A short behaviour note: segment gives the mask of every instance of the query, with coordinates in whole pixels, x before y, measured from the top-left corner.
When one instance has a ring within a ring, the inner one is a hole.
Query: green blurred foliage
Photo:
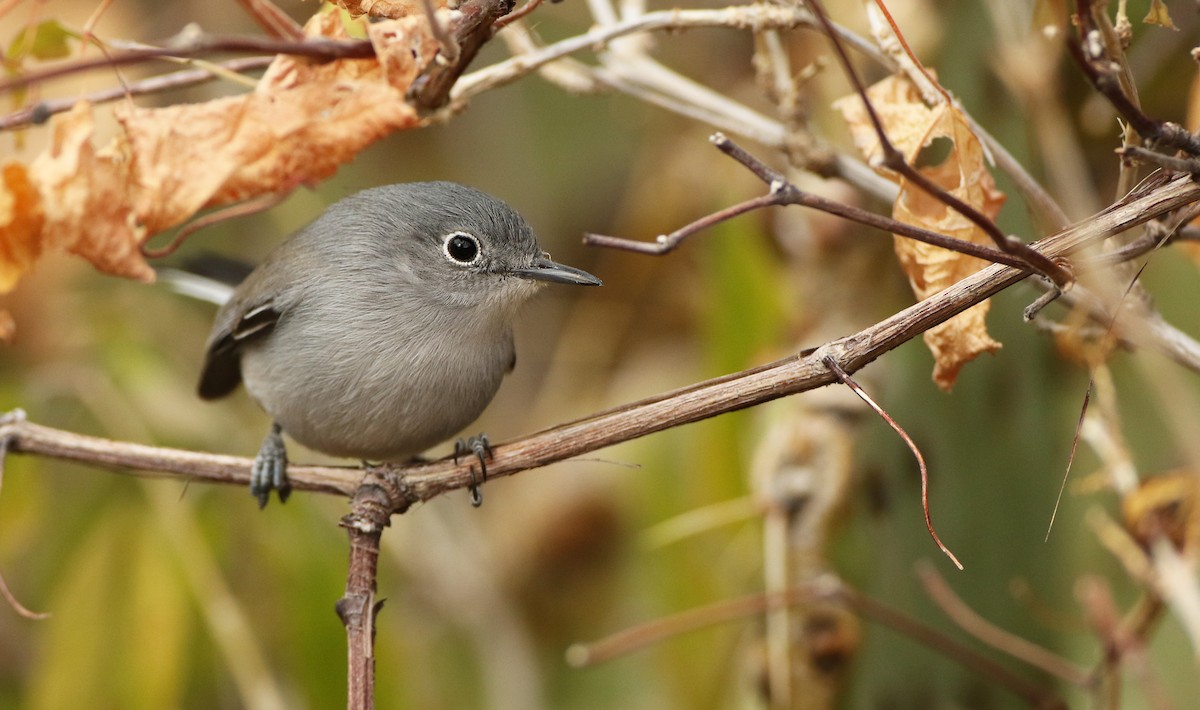
[[[523,211],[556,258],[589,269],[607,281],[599,292],[548,291],[523,319],[518,368],[477,427],[503,440],[638,398],[771,360],[809,344],[830,311],[842,307],[862,326],[911,302],[884,238],[851,230],[811,274],[791,253],[774,215],[746,216],[697,236],[672,255],[656,258],[583,249],[577,237],[586,230],[648,239],[763,189],[706,143],[707,128],[619,95],[574,97],[533,76],[482,97],[450,124],[384,139],[332,179],[268,212],[198,233],[184,249],[257,258],[333,200],[369,185],[420,179],[453,179],[493,192]],[[762,437],[764,415],[751,410],[659,434],[578,460],[487,484],[483,510],[471,511],[464,492],[431,502],[395,520],[384,538],[376,670],[379,708],[755,708],[751,682],[757,620],[695,631],[592,669],[571,669],[563,658],[569,644],[762,588],[762,536],[757,519],[721,526],[663,547],[647,547],[643,531],[680,514],[752,494],[749,466]],[[0,570],[19,600],[54,617],[35,623],[0,607],[0,708],[330,708],[344,704],[345,641],[333,607],[345,584],[344,501],[299,494],[260,513],[244,490],[137,478],[45,459],[15,456],[7,462],[0,505]],[[1084,516],[1095,509],[1118,515],[1114,495],[1067,488],[1052,535],[1043,542],[1086,384],[1086,374],[1060,357],[1051,340],[1020,321],[1020,310],[1036,293],[1025,285],[995,298],[990,324],[1004,349],[967,367],[952,395],[930,382],[931,357],[915,340],[863,371],[865,385],[920,444],[931,466],[933,521],[967,568],[955,574],[923,530],[916,465],[902,443],[876,418],[858,425],[856,488],[831,554],[834,567],[855,587],[937,628],[959,635],[915,582],[913,562],[931,558],[970,606],[995,623],[1089,667],[1101,652],[1083,623],[1073,586],[1082,575],[1101,574],[1127,607],[1138,589],[1098,543]],[[51,256],[3,303],[18,319],[18,340],[0,353],[0,409],[23,407],[38,424],[148,443],[252,456],[269,423],[244,393],[216,404],[197,401],[192,391],[212,310],[164,290],[102,277],[73,260]],[[1011,708],[1022,703],[933,650],[868,621],[842,705],[853,708]],[[995,39],[979,2],[928,3],[923,51],[969,110],[1025,163],[1041,170],[1036,143],[1018,103],[1006,100],[992,66]],[[1113,361],[1126,437],[1143,472],[1187,464],[1163,403],[1147,386],[1144,362],[1175,373],[1180,400],[1196,405],[1196,377],[1147,353],[1120,353]],[[749,71],[750,42],[735,32],[706,31],[660,38],[659,53],[690,74],[769,113]],[[192,19],[215,31],[251,31],[227,6],[118,3],[97,29],[105,37],[166,37]],[[1171,250],[1155,256],[1145,280],[1167,318],[1196,335],[1194,263]],[[1167,37],[1178,51],[1146,69],[1144,99],[1165,117],[1183,119],[1181,75],[1193,72],[1178,36],[1137,26],[1133,51]],[[1189,641],[1168,616],[1149,648],[1153,668],[1181,708],[1197,693]],[[1113,191],[1115,123],[1084,141],[1098,196]],[[592,23],[583,4],[545,5],[533,18],[548,40],[581,31]],[[1072,66],[1058,66],[1073,122],[1089,95]],[[1026,236],[1033,230],[1009,184],[1003,226]],[[52,4],[45,10],[66,26],[79,26],[91,8]],[[1094,473],[1099,461],[1082,445],[1074,477]],[[813,107],[817,124],[840,136],[825,105]],[[1129,708],[1145,702],[1128,681]],[[193,101],[230,89],[188,91]],[[865,279],[850,264],[874,264]],[[493,45],[479,64],[504,55]],[[1194,37],[1194,19],[1175,20]]]

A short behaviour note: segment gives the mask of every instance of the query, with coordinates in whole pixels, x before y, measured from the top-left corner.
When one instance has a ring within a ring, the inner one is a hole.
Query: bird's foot
[[[479,507],[482,503],[482,495],[480,487],[487,479],[486,459],[491,458],[492,452],[489,441],[485,433],[465,439],[459,439],[455,441],[454,460],[457,465],[460,457],[471,453],[478,459],[480,472],[477,479],[474,465],[469,466],[471,481],[469,488],[472,506]]]
[[[257,499],[260,509],[266,506],[272,490],[277,491],[281,503],[286,502],[291,490],[290,483],[287,476],[287,455],[281,427],[276,422],[272,426],[255,459],[251,473],[250,491]]]

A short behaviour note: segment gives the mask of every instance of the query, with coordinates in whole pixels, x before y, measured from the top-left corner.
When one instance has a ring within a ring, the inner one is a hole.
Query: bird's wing
[[[217,326],[210,337],[199,385],[199,395],[205,399],[215,399],[226,395],[233,391],[241,381],[240,364],[240,351],[245,344],[264,337],[273,329],[281,313],[271,298],[262,302],[248,303],[231,302],[217,316]]]

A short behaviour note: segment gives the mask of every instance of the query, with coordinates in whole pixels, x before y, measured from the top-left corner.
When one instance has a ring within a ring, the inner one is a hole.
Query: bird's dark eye
[[[480,244],[477,238],[465,232],[454,232],[445,237],[443,243],[443,251],[447,258],[456,264],[467,265],[473,265],[477,263],[481,256]]]

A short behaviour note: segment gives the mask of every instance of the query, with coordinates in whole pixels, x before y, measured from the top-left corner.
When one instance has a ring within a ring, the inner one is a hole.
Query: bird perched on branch
[[[235,288],[214,319],[198,390],[205,400],[227,396],[240,382],[275,421],[254,462],[250,489],[263,507],[274,489],[284,501],[290,490],[283,432],[318,452],[367,461],[407,459],[459,432],[482,412],[515,362],[513,324],[520,308],[546,282],[600,286],[599,278],[554,261],[539,247],[531,227],[505,203],[476,190],[447,181],[375,187],[341,200],[278,247]],[[484,460],[487,439],[479,436],[464,446]]]

